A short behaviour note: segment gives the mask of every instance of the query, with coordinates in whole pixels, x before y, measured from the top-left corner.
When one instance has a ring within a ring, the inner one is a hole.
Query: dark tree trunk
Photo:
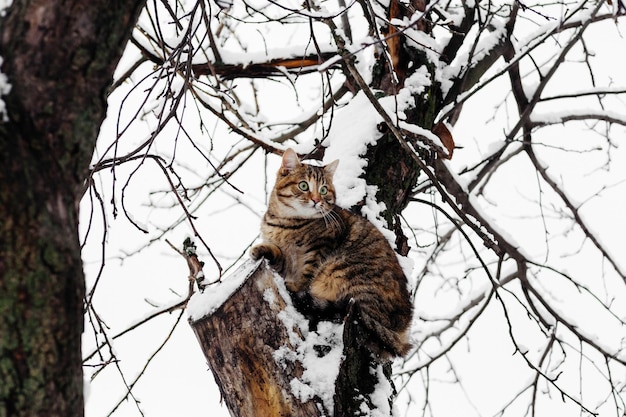
[[[386,204],[386,210],[383,214],[388,228],[396,234],[396,251],[402,255],[407,255],[409,251],[408,241],[402,230],[399,216],[409,203],[420,172],[419,167],[412,157],[403,148],[383,122],[378,129],[384,134],[375,144],[369,147],[366,156],[368,162],[365,175],[366,183],[378,186],[377,200]],[[374,68],[372,88],[388,96],[396,95],[403,86],[406,78],[425,66],[431,75],[434,70],[424,53],[408,46],[404,36],[397,36],[397,30],[390,24],[386,29],[388,54],[380,54]],[[433,128],[433,124],[442,102],[437,84],[433,82],[430,88],[413,96],[414,104],[413,108],[405,112],[407,122],[429,130]],[[388,20],[401,19],[412,15],[414,10],[426,11],[427,0],[411,0],[410,7],[396,0],[391,0],[387,9]],[[417,29],[429,34],[431,29],[427,18],[418,22]]]
[[[0,55],[3,59],[2,71],[12,86],[10,93],[2,98],[6,104],[8,119],[0,123],[0,416],[83,416],[83,386],[80,343],[83,324],[84,283],[77,228],[78,206],[99,128],[105,115],[107,87],[111,84],[113,72],[144,1],[108,1],[15,0],[2,19],[0,29]]]
[[[391,362],[380,363],[374,360],[370,351],[364,347],[371,336],[362,324],[356,309],[351,309],[345,319],[345,324],[343,336],[343,357],[335,385],[334,408],[334,417],[346,417],[370,415],[371,410],[377,409],[377,416],[391,415],[393,401],[396,394],[394,385],[391,379]],[[377,398],[377,400],[386,400],[387,404],[376,404],[373,397],[379,397],[374,394],[381,384],[388,384],[394,390],[387,390],[385,399]],[[379,380],[379,375],[377,371],[380,366],[386,381]],[[388,414],[383,410],[388,406],[389,410]]]

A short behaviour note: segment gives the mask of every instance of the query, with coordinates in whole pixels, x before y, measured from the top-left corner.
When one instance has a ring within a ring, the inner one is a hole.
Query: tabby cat
[[[350,303],[357,308],[363,324],[373,337],[370,351],[385,358],[406,355],[410,348],[408,336],[412,313],[412,305],[407,287],[407,280],[394,252],[386,239],[376,227],[363,217],[335,205],[335,191],[332,178],[339,161],[335,161],[323,167],[301,163],[295,151],[288,149],[284,155],[261,227],[263,243],[252,247],[251,256],[255,259],[266,258],[274,269],[285,278],[287,288],[295,297],[295,306],[309,305],[316,312],[338,311],[344,316]]]

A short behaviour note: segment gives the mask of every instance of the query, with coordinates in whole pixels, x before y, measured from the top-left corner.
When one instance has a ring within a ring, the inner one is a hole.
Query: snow
[[[442,85],[442,91],[445,95],[453,84],[453,80],[458,79],[471,68],[484,59],[501,41],[506,35],[506,29],[504,20],[494,18],[490,20],[491,30],[482,32],[478,40],[471,36],[467,36],[466,40],[450,64],[446,65],[436,60],[431,62],[439,63],[436,78]]]
[[[11,85],[8,81],[8,77],[0,71],[0,122],[8,122],[8,116],[6,110],[6,105],[2,98],[4,96],[8,95],[11,89]],[[3,16],[4,10],[0,2],[0,16]],[[0,55],[0,69],[3,63],[3,59]]]
[[[339,370],[342,357],[343,345],[342,337],[343,331],[343,324],[327,322],[320,322],[316,331],[311,331],[296,349],[296,358],[302,363],[304,370],[301,379],[294,378],[291,382],[292,393],[303,402],[317,396],[322,399],[325,408],[332,416],[334,405],[333,399],[335,383]],[[330,347],[330,352],[320,355],[316,349],[317,346]]]
[[[264,301],[271,305],[275,304],[276,302],[276,296],[272,290],[268,288],[268,289],[265,290],[263,296]]]
[[[366,398],[359,394],[361,400],[362,400],[359,411],[361,415],[371,417],[388,417],[392,415],[396,415],[396,413],[392,413],[392,408],[388,401],[394,394],[394,388],[388,380],[384,373],[382,365],[378,364],[375,368],[370,369],[370,373],[377,378],[378,382],[373,392],[369,396],[369,405]]]
[[[13,1],[14,0],[0,0],[0,17],[4,17],[6,14],[6,10],[12,5]]]
[[[194,293],[187,304],[187,312],[190,320],[196,321],[216,311],[235,291],[239,289],[250,275],[252,275],[262,261],[257,261],[247,260],[232,274],[226,277],[221,281],[213,285],[207,286],[203,292]]]
[[[436,64],[439,60],[442,45],[439,44],[436,39],[421,31],[413,27],[411,27],[406,29],[407,41],[407,45],[418,49],[422,51],[427,55],[430,62]],[[419,14],[417,13],[413,15],[411,22],[407,22],[407,26],[412,24],[419,18]]]
[[[293,306],[289,297],[282,278],[276,274],[274,278],[280,294],[286,302],[286,308],[277,314],[284,325],[290,332],[289,337],[291,346],[283,346],[274,353],[275,360],[284,367],[289,363],[300,362],[303,368],[303,375],[299,378],[294,378],[290,383],[292,394],[301,401],[307,401],[315,397],[320,397],[328,414],[333,416],[334,402],[333,398],[335,383],[343,356],[343,323],[320,322],[315,331],[308,331],[308,322]],[[372,372],[377,376],[379,382],[374,392],[370,396],[373,406],[368,412],[371,417],[390,415],[390,406],[388,400],[393,392],[393,388],[383,373],[382,366],[378,365]],[[271,297],[264,293],[264,299],[272,305],[276,302],[273,292]],[[329,350],[322,355],[319,352],[319,346]]]
[[[405,88],[413,95],[421,94],[425,92],[427,87],[431,86],[431,82],[430,75],[426,67],[422,66],[423,67],[418,68],[415,72],[405,79]]]
[[[366,153],[368,145],[373,144],[381,135],[376,126],[382,121],[382,117],[373,109],[366,96],[361,91],[352,99],[348,105],[338,111],[325,142],[327,146],[324,159],[326,164],[339,158],[340,162],[333,178],[334,185],[338,190],[337,204],[342,207],[349,207],[355,205],[371,192],[375,193],[375,189],[368,188],[365,180],[359,177],[363,173],[367,163],[361,156]]]
[[[338,110],[324,143],[327,147],[324,158],[325,164],[337,159],[341,160],[333,179],[335,187],[339,190],[337,204],[342,207],[350,207],[361,201],[368,196],[373,196],[377,191],[376,187],[368,186],[364,179],[360,178],[368,162],[361,157],[366,153],[368,145],[373,145],[382,135],[378,130],[378,125],[383,122],[383,118],[373,107],[363,92],[359,92],[346,106]],[[393,120],[401,120],[405,119],[403,111],[411,106],[413,100],[411,96],[412,92],[429,85],[430,81],[426,73],[421,73],[410,78],[407,87],[402,89],[397,95],[380,98],[379,102]],[[420,132],[432,138],[436,143],[440,143],[438,139],[429,132],[424,133],[421,129]],[[385,207],[370,206],[371,211],[381,210]],[[403,127],[418,128],[404,123]],[[372,221],[372,216],[366,216]]]
[[[334,403],[333,399],[335,382],[339,370],[343,349],[343,323],[320,322],[315,331],[309,331],[309,325],[307,319],[295,309],[284,283],[284,279],[275,273],[274,279],[280,295],[286,303],[285,308],[277,314],[288,332],[290,346],[285,345],[275,351],[274,358],[279,365],[286,367],[288,363],[299,362],[303,368],[303,375],[299,378],[294,378],[290,383],[292,394],[302,401],[307,401],[317,396],[321,399],[329,415],[333,414]],[[271,297],[264,294],[264,300],[274,306],[276,301],[273,292]],[[329,350],[323,354],[319,354],[319,346]]]
[[[318,68],[318,72],[323,72],[327,70],[334,65],[338,63],[343,59],[340,55],[336,55],[326,61],[321,65]]]
[[[313,46],[299,45],[292,45],[292,46],[280,48],[273,48],[258,52],[251,51],[241,52],[225,50],[219,50],[224,63],[236,65],[238,64],[245,65],[252,63],[257,63],[266,62],[275,59],[283,59],[299,57],[309,54],[318,54]],[[320,46],[320,52],[336,52],[336,47],[322,43]]]
[[[400,122],[399,125],[402,129],[409,131],[417,135],[422,136],[432,143],[438,150],[446,154],[449,153],[447,149],[443,144],[438,136],[428,130],[416,125],[404,122]],[[425,148],[430,149],[431,147],[430,145],[424,142],[418,143],[418,144]]]
[[[602,120],[606,120],[621,124],[626,126],[626,115],[621,113],[609,110],[599,111],[595,109],[576,109],[569,108],[560,111],[542,112],[533,112],[530,117],[531,122],[538,125],[560,124],[572,120],[586,120],[591,119]]]
[[[368,415],[372,417],[381,417],[390,416],[392,411],[389,402],[389,400],[392,396],[394,392],[393,387],[384,374],[383,371],[382,365],[379,364],[373,371],[377,378],[378,383],[374,391],[370,396],[372,402],[373,408]]]

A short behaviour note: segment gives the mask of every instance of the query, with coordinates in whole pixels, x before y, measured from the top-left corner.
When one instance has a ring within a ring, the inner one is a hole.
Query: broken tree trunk
[[[241,268],[249,268],[246,274],[250,274],[232,296],[211,314],[196,321],[191,320],[191,324],[205,355],[231,415],[239,417],[254,416],[319,416],[318,406],[314,401],[300,402],[291,394],[290,380],[302,375],[302,368],[295,366],[291,369],[283,370],[274,358],[274,353],[284,345],[295,348],[290,342],[288,331],[277,316],[287,305],[280,295],[271,271],[260,263],[251,269],[248,263]],[[272,298],[274,303],[264,301]],[[204,291],[212,291],[210,286]]]
[[[195,294],[188,306],[190,324],[196,335],[230,413],[234,417],[288,416],[292,417],[351,416],[369,415],[367,410],[377,409],[380,416],[391,415],[391,399],[393,387],[389,380],[389,364],[383,366],[373,361],[363,342],[367,334],[356,316],[350,312],[344,324],[319,323],[317,331],[308,331],[308,321],[295,310],[282,281],[264,262],[254,263],[249,261],[218,285],[205,287],[204,292]],[[379,387],[385,390],[387,401],[383,404],[375,404],[373,392]],[[331,373],[320,377],[319,372]]]

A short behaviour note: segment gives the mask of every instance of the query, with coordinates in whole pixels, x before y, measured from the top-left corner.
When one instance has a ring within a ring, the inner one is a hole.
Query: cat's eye
[[[322,195],[322,196],[327,194],[328,192],[328,188],[326,185],[322,185],[319,190],[319,194]]]
[[[303,191],[307,191],[309,190],[309,186],[307,182],[306,181],[302,181],[298,183],[298,188]]]

